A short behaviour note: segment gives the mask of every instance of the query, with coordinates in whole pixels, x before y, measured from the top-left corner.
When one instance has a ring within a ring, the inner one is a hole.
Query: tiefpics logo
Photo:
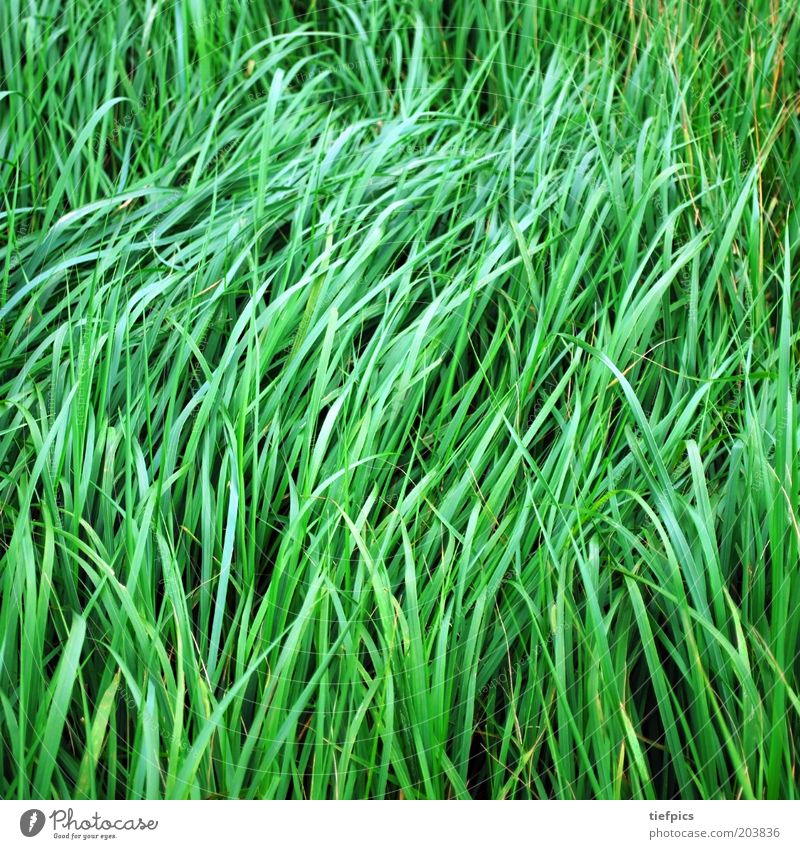
[[[20,821],[20,829],[23,835],[27,837],[32,837],[38,835],[45,825],[45,815],[41,810],[35,809],[30,809],[22,814]]]

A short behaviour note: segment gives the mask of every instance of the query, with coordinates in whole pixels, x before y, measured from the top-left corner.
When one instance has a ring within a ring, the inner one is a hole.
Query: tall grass
[[[395,0],[293,3],[10,0],[0,5],[0,174],[3,241],[0,296],[0,794],[13,798],[795,798],[798,794],[800,604],[797,392],[800,141],[797,92],[800,21],[789,5],[770,2],[558,3]]]

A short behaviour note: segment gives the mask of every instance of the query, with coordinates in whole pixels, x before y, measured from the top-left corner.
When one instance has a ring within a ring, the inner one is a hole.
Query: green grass
[[[800,181],[799,18],[782,2],[544,2],[381,0],[293,3],[8,0],[0,5],[0,792],[4,798],[797,798],[800,761],[798,364],[800,233],[794,202]]]

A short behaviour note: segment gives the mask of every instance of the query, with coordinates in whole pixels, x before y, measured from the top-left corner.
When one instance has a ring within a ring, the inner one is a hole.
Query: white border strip
[[[226,801],[168,802],[0,801],[0,846],[96,845],[181,848],[185,847],[316,847],[341,846],[356,849],[460,849],[464,847],[547,847],[576,846],[606,849],[653,847],[800,847],[800,802],[588,802],[403,802],[248,802]],[[36,833],[26,837],[24,828]]]

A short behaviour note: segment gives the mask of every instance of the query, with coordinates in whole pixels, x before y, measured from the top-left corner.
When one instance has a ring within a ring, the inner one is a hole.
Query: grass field
[[[2,798],[795,798],[800,795],[800,474],[798,416],[800,113],[800,19],[790,2],[371,0],[248,3],[243,0],[4,0],[0,7],[0,790]]]

